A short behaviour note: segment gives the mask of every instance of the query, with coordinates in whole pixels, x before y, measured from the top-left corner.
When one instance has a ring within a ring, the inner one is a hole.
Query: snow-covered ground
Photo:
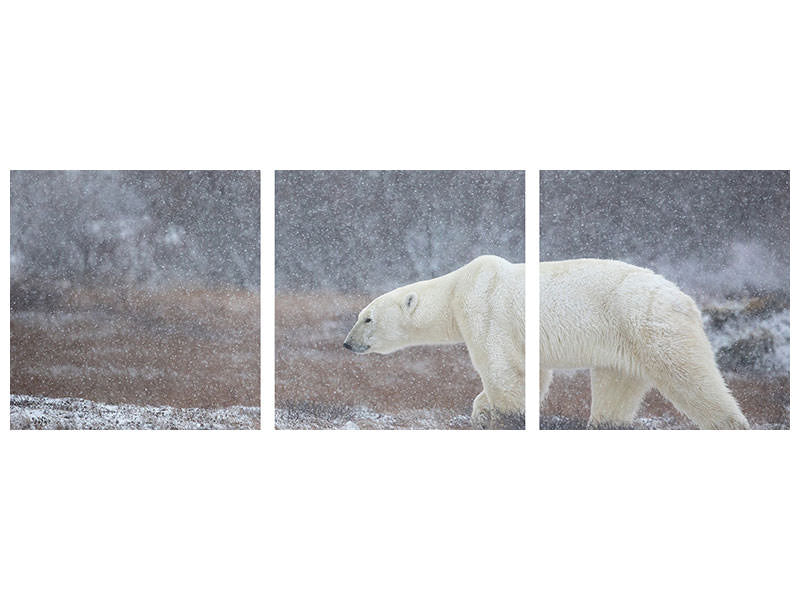
[[[371,429],[470,429],[470,416],[466,414],[462,415],[453,415],[451,410],[437,409],[404,409],[392,414],[378,412],[364,405],[351,407],[339,407],[333,408],[309,403],[305,405],[294,405],[290,408],[275,408],[275,429],[343,429],[350,430]]]
[[[260,407],[236,406],[220,408],[177,408],[166,406],[142,406],[130,404],[106,404],[78,398],[53,398],[11,394],[10,417],[11,429],[260,429]]]

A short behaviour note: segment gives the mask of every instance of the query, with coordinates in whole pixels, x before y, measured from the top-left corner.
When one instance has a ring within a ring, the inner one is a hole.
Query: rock
[[[737,340],[728,346],[723,347],[719,349],[716,356],[718,364],[721,369],[739,372],[757,370],[760,364],[761,358],[774,352],[774,340],[768,332],[762,331]]]

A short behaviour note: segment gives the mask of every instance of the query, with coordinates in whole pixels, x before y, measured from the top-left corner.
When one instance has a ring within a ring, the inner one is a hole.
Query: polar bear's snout
[[[347,349],[352,351],[356,353],[362,353],[366,352],[370,346],[362,344],[354,343],[350,340],[350,336],[348,336],[343,345]]]
[[[358,316],[354,325],[347,335],[343,345],[346,349],[359,354],[366,353],[370,351],[374,352],[380,350],[372,349],[375,336],[375,322],[372,317],[372,312],[365,308]]]
[[[371,346],[365,342],[363,329],[359,327],[359,323],[357,323],[347,335],[343,345],[347,349],[357,353],[364,353],[368,351]]]

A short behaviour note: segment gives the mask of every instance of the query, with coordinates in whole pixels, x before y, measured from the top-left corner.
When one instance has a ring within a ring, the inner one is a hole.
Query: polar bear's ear
[[[417,305],[418,301],[418,297],[416,293],[410,291],[405,297],[403,303],[403,310],[408,314],[412,314]]]

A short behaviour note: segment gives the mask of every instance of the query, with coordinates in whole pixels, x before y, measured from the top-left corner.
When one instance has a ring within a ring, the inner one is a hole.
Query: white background
[[[500,2],[285,2],[161,2],[15,2],[2,5],[2,89],[2,302],[8,307],[8,169],[260,169],[262,173],[262,391],[264,432],[24,432],[0,430],[2,590],[4,598],[478,598],[754,598],[798,597],[798,435],[794,432],[279,432],[271,431],[273,382],[273,169],[360,168],[527,169],[527,262],[538,261],[538,168],[792,169],[797,159],[797,21],[788,2],[630,2]],[[536,339],[528,343],[529,425],[536,427]],[[536,320],[536,270],[528,276],[528,321]],[[8,390],[8,343],[2,345],[3,389]]]

